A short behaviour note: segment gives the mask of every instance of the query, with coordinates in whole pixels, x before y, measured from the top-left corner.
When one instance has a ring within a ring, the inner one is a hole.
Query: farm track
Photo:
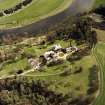
[[[82,13],[87,11],[91,8],[93,3],[94,3],[94,0],[74,0],[72,4],[65,10],[62,12],[55,15],[39,21],[40,22],[36,22],[26,26],[19,28],[8,29],[4,30],[6,29],[0,31],[0,36],[5,35],[11,34],[14,35],[22,35],[26,34],[30,35],[34,34],[34,35],[39,33],[42,32],[46,32],[47,30],[53,26],[55,26],[60,23],[68,17],[72,16],[71,17],[79,13]]]
[[[40,75],[36,75],[28,74],[29,72],[33,72],[35,70],[32,69],[30,70],[29,70],[25,72],[21,73],[23,74],[14,75],[10,75],[2,77],[0,77],[0,80],[10,78],[12,78],[16,76],[17,77],[23,76],[24,77],[42,77],[55,76],[62,74],[64,71],[62,71],[58,73],[50,74],[51,73],[43,75],[42,74]]]
[[[98,64],[100,71],[100,87],[99,94],[93,103],[93,105],[104,105],[104,101],[105,91],[105,87],[104,82],[105,74],[104,70],[105,66],[104,64],[105,64],[104,60],[105,56],[102,56],[100,60],[100,57],[96,55],[98,54],[97,51],[97,47],[96,47],[92,49],[92,53],[94,56]]]

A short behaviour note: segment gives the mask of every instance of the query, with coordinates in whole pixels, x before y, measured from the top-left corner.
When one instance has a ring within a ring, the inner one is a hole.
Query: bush
[[[22,8],[22,3],[17,4],[14,8],[14,11],[16,11]]]
[[[17,74],[19,74],[23,73],[23,70],[19,70],[18,69]]]
[[[3,12],[0,12],[0,17],[4,16]]]
[[[4,11],[5,14],[9,14],[13,13],[13,9],[11,8]]]
[[[71,55],[68,55],[66,59],[71,62],[78,60],[82,59],[81,58],[81,56],[77,53],[79,52],[76,52]]]
[[[32,2],[32,0],[25,0],[21,3],[20,3],[13,7],[5,10],[4,11],[5,14],[11,14],[16,11],[17,11],[23,7],[21,6],[25,6]],[[0,16],[3,16],[3,13],[1,11]]]
[[[23,6],[25,6],[32,2],[32,0],[27,0],[23,1]]]
[[[90,68],[89,82],[89,88],[87,92],[87,94],[91,94],[95,92],[99,89],[99,85],[98,74],[98,67],[95,65],[92,66],[94,67]]]
[[[48,63],[47,65],[48,67],[55,66],[59,64],[62,64],[63,62],[63,60],[56,60],[58,61],[53,61]]]
[[[83,69],[82,67],[78,67],[80,68],[76,68],[74,72],[74,74],[81,73]]]

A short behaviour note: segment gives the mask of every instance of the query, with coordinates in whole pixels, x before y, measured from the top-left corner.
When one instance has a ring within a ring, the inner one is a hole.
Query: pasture
[[[99,65],[101,71],[100,76],[101,77],[100,80],[100,94],[96,100],[96,102],[92,105],[104,105],[105,95],[105,43],[99,43],[99,45],[98,43],[93,51],[94,54],[96,58],[97,62]]]
[[[0,11],[3,10],[10,8],[21,2],[23,0],[0,0]]]
[[[32,3],[18,11],[19,12],[16,12],[10,15],[4,16],[0,18],[0,28],[6,28],[17,27],[21,26],[20,27],[25,25],[30,24],[34,22],[38,21],[45,18],[56,14],[62,11],[68,7],[69,7],[73,0],[33,0]],[[17,0],[13,3],[11,3],[14,0],[11,0],[11,2],[10,1],[6,2],[5,0],[5,2],[1,2],[0,7],[0,9],[2,9],[6,8],[6,5],[7,3],[10,8],[13,4],[14,5],[20,1],[18,0]]]

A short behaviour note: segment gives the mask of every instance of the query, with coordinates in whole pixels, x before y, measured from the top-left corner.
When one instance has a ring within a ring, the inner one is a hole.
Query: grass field
[[[93,56],[91,55],[89,55],[78,61],[73,64],[72,65],[72,71],[70,72],[73,72],[73,68],[82,66],[83,68],[83,72],[78,74],[72,74],[67,76],[63,76],[65,77],[59,75],[47,76],[43,76],[35,77],[34,75],[41,75],[54,74],[58,73],[62,71],[64,71],[65,67],[71,67],[71,63],[70,62],[66,62],[60,65],[52,67],[46,68],[48,69],[44,72],[39,72],[37,71],[33,73],[34,72],[32,72],[26,75],[32,75],[34,76],[30,76],[27,78],[31,79],[40,80],[44,80],[49,83],[50,83],[49,87],[51,90],[65,94],[74,92],[76,94],[74,95],[82,94],[86,94],[87,92],[89,82],[88,77],[89,73],[89,69],[95,64],[95,60]],[[80,87],[80,90],[76,90],[77,87]]]
[[[101,81],[100,84],[101,82],[100,87],[100,94],[96,100],[97,101],[93,104],[96,105],[104,105],[105,95],[105,43],[101,43],[97,44],[97,45],[93,52],[94,52],[94,54],[99,65],[101,72]]]
[[[21,2],[23,0],[0,0],[0,11],[3,10],[10,8]]]
[[[97,33],[97,37],[98,41],[105,42],[105,31],[104,30],[96,29],[95,30]]]
[[[57,14],[57,13],[62,11],[68,7],[69,7],[69,6],[72,2],[74,0],[33,0],[33,1],[30,5],[25,8],[24,8],[21,10],[9,16],[5,16],[0,18],[0,28],[9,28],[13,27],[26,25],[36,21],[39,21],[41,19]],[[4,5],[2,4],[1,3],[2,7],[4,7],[6,6],[2,6]],[[9,0],[8,2],[10,2]],[[13,2],[15,3],[17,2]],[[18,2],[17,0],[16,1]]]
[[[15,73],[19,70],[25,70],[26,66],[27,68],[28,63],[27,59],[23,58],[25,59],[22,59],[18,61],[8,64],[4,65],[1,71],[0,72],[0,76],[3,76],[6,75],[4,76],[8,75],[6,76],[13,74],[17,74]]]
[[[96,8],[100,6],[101,5],[105,6],[105,0],[94,0],[96,1],[94,7]]]

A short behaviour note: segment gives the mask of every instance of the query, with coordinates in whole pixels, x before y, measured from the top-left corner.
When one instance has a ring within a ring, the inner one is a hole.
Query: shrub
[[[0,12],[0,17],[4,16],[3,12]]]
[[[47,65],[48,67],[55,66],[59,64],[62,64],[63,62],[63,60],[56,60],[58,61],[53,61],[48,63]]]
[[[99,87],[98,73],[98,67],[96,65],[92,65],[94,66],[90,68],[89,82],[89,88],[87,92],[87,94],[91,94],[97,91]]]
[[[25,6],[32,2],[32,0],[27,0],[23,1],[23,6]]]
[[[82,67],[78,67],[80,68],[76,68],[74,72],[74,74],[81,73],[83,69]]]
[[[19,70],[18,69],[17,74],[19,74],[23,73],[23,70]]]
[[[81,59],[81,55],[77,54],[79,53],[77,52],[73,53],[72,55],[68,55],[66,59],[71,62],[78,60],[79,60]]]

